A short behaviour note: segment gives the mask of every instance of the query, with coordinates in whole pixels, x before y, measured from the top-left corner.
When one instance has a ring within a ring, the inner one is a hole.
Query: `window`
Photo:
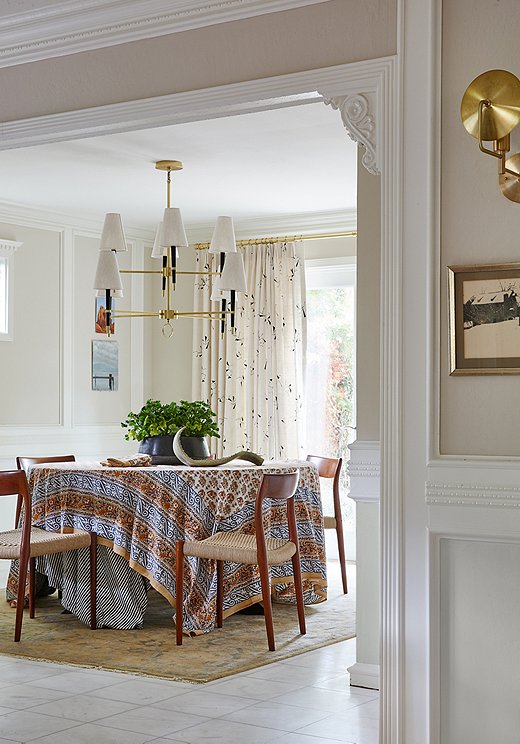
[[[356,268],[355,257],[337,259],[322,259],[306,262],[307,346],[306,385],[306,418],[305,449],[308,454],[343,458],[341,485],[344,494],[349,483],[345,465],[349,458],[348,444],[355,440],[355,283]],[[347,558],[354,559],[355,503],[349,499],[343,498],[344,528],[346,532]],[[332,492],[324,481],[322,487],[322,496],[325,514],[333,514]],[[337,550],[331,542],[329,552],[334,554]]]
[[[0,240],[0,341],[7,341],[12,340],[13,336],[13,269],[14,253],[22,244],[17,242],[5,240]]]

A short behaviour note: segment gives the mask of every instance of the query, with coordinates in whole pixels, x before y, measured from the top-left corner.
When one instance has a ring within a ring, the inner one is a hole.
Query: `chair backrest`
[[[31,515],[31,501],[27,483],[26,474],[22,469],[8,471],[0,471],[0,496],[14,495],[18,495],[16,527],[18,524],[21,505],[23,502],[25,514]],[[30,532],[31,522],[31,518],[24,520],[24,539],[28,538]]]
[[[312,455],[308,455],[306,459],[309,462],[315,465],[321,478],[337,478],[339,481],[339,476],[342,464],[342,458],[328,458]]]
[[[17,468],[23,470],[27,473],[29,467],[33,465],[49,463],[68,462],[75,462],[75,455],[59,455],[57,456],[27,457],[17,457],[16,460]]]
[[[294,496],[299,480],[299,471],[275,474],[264,474],[263,479],[257,494],[255,504],[255,529],[258,554],[266,553],[265,531],[263,521],[263,503],[265,499],[282,500],[287,501],[287,515],[289,530],[289,540],[298,546],[298,540],[294,507]]]

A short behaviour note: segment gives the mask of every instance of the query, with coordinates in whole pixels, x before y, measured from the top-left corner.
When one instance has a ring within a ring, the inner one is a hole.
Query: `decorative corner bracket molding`
[[[380,442],[356,441],[349,446],[350,453],[350,459],[348,463],[348,472],[350,480],[349,497],[357,502],[378,503],[380,499]]]
[[[340,112],[343,124],[348,134],[353,141],[363,146],[365,151],[362,157],[362,164],[371,174],[380,175],[380,168],[377,160],[376,141],[376,129],[375,125],[376,117],[372,110],[373,99],[371,95],[358,93],[344,96],[324,98],[325,104]]]
[[[24,244],[24,243],[15,241],[0,239],[0,256],[12,255],[19,248]]]

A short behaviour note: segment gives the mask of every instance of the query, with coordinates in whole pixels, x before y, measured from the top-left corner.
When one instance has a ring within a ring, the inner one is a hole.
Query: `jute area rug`
[[[336,571],[332,569],[327,602],[306,607],[307,634],[300,637],[295,605],[273,604],[276,652],[268,652],[264,616],[236,614],[224,620],[223,628],[197,637],[185,637],[182,647],[176,647],[172,608],[164,598],[155,591],[150,591],[144,627],[134,632],[104,629],[92,631],[71,615],[62,613],[62,607],[56,595],[37,599],[36,616],[32,621],[25,613],[20,643],[14,643],[14,610],[0,599],[0,654],[153,676],[198,683],[206,682],[277,661],[355,636],[355,601],[352,590],[345,596],[335,578]]]

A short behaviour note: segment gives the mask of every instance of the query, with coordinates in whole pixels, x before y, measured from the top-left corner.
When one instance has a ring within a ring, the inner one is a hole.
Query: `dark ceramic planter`
[[[139,448],[140,453],[151,455],[153,465],[178,465],[182,464],[173,453],[173,435],[167,436],[159,436],[147,438],[141,441]],[[181,437],[182,446],[188,455],[194,459],[204,459],[210,456],[209,449],[205,437]]]

